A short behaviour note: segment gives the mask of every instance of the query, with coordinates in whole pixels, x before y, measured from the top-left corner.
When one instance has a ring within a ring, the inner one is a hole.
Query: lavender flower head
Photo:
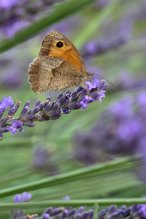
[[[8,37],[10,37],[14,36],[17,31],[21,30],[25,27],[29,25],[36,17],[36,16],[42,12],[46,11],[48,8],[50,6],[57,2],[59,2],[59,0],[48,0],[38,1],[20,0],[22,1],[16,0],[1,0],[0,3],[0,15],[1,13],[0,20],[0,29],[3,34]]]
[[[13,210],[11,215],[11,219],[20,219],[20,218],[24,219],[28,218],[49,219],[49,218],[56,219],[66,219],[64,218],[73,219],[78,219],[76,218],[83,219],[91,219],[95,218],[102,219],[145,219],[146,217],[146,205],[144,204],[137,204],[139,205],[134,205],[129,207],[125,206],[122,206],[118,207],[113,205],[108,207],[101,210],[97,213],[95,213],[94,208],[89,209],[83,206],[76,208],[68,207],[70,208],[57,207],[55,208],[51,207],[47,208],[41,216],[36,214],[35,215],[31,215],[31,217],[28,217],[24,211],[17,209],[18,210]]]
[[[14,202],[17,203],[25,202],[29,201],[32,197],[32,195],[31,194],[27,192],[23,192],[22,194],[16,194],[13,199]]]
[[[114,50],[118,48],[127,43],[128,43],[129,37],[126,36],[128,35],[118,35],[120,36],[116,36],[108,38],[107,38],[100,40],[94,40],[87,43],[82,50],[82,56],[87,59],[88,58],[106,53],[109,51],[114,49]]]
[[[20,132],[23,130],[23,126],[27,126],[32,127],[34,126],[36,121],[40,121],[55,120],[61,117],[62,114],[68,114],[73,110],[82,109],[86,109],[90,103],[91,103],[95,101],[100,101],[105,97],[106,87],[106,82],[103,80],[99,80],[95,78],[94,77],[92,81],[88,81],[85,83],[85,87],[81,87],[77,88],[74,92],[68,91],[64,93],[59,94],[59,95],[55,101],[52,101],[51,98],[46,98],[48,99],[43,102],[37,101],[34,105],[32,109],[30,109],[30,101],[27,101],[24,105],[22,109],[17,118],[14,117],[20,106],[21,103],[18,99],[15,104],[11,97],[4,97],[0,103],[0,137],[2,138],[3,133],[10,132],[13,136],[16,132]]]
[[[106,111],[102,113],[100,117],[92,128],[88,133],[79,133],[75,135],[74,140],[75,149],[74,150],[74,154],[75,158],[82,162],[89,164],[89,163],[93,163],[99,161],[98,151],[101,150],[106,153],[112,156],[127,155],[135,155],[137,154],[141,156],[144,164],[146,165],[146,152],[145,148],[146,142],[146,110],[146,92],[142,92],[134,96],[126,97],[119,101],[111,105]]]
[[[47,175],[55,175],[57,174],[59,170],[57,165],[53,160],[52,162],[51,158],[53,155],[52,151],[48,150],[49,149],[45,147],[42,145],[38,145],[38,147],[36,147],[33,153],[32,160],[32,168],[36,171],[41,171],[41,173],[43,173]]]
[[[0,3],[0,9],[9,9],[13,7],[18,4],[19,1],[17,0],[10,0],[12,1],[6,0],[1,0]]]
[[[115,219],[129,219],[127,218],[136,219],[142,219],[146,218],[146,205],[144,204],[140,204],[138,205],[134,205],[129,207],[123,206],[119,207],[119,208],[115,206],[110,206],[107,208],[100,211],[98,217],[100,219],[108,219],[106,218]]]

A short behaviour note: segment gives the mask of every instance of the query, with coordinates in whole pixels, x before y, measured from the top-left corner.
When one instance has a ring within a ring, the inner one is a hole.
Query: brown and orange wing
[[[57,31],[53,31],[46,35],[43,40],[38,57],[33,60],[29,67],[28,73],[29,77],[29,81],[34,92],[37,93],[54,90],[60,90],[77,86],[82,86],[85,80],[90,78],[90,76],[87,72],[83,61],[79,53],[73,44],[62,34]],[[57,47],[58,42],[63,42],[63,47]]]
[[[69,39],[59,32],[54,30],[55,31],[52,31],[44,37],[40,50],[39,55],[40,56],[58,57],[69,63],[75,67],[75,68],[81,72],[86,72],[85,64],[84,63],[77,49],[76,48]],[[55,46],[56,42],[57,42],[60,41],[64,42],[64,46],[63,48],[59,48]]]
[[[34,61],[30,64],[28,72],[29,77],[29,81],[31,85],[33,91],[38,94],[39,93],[47,91],[58,90],[62,90],[66,88],[69,88],[83,85],[84,81],[90,76],[86,73],[83,78],[83,74],[80,71],[76,70],[76,68],[63,60],[59,58],[48,57],[40,58],[39,57],[34,59]]]

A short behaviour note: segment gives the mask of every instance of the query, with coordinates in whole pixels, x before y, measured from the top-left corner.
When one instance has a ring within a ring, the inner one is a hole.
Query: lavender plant
[[[129,41],[129,37],[122,35],[120,36],[113,37],[110,39],[111,38],[106,39],[98,40],[99,41],[95,40],[89,42],[84,46],[83,51],[82,53],[83,57],[87,58],[91,58],[91,57],[103,54],[108,52],[108,51],[116,49],[125,44]]]
[[[11,219],[25,219],[29,218],[38,219],[49,219],[50,217],[54,219],[59,218],[57,219],[66,218],[74,218],[72,219],[80,218],[87,219],[85,218],[91,219],[95,218],[104,219],[110,218],[111,219],[116,219],[114,218],[121,219],[142,219],[146,218],[146,205],[144,204],[136,204],[138,205],[133,205],[129,207],[125,206],[126,205],[118,207],[114,205],[104,208],[98,212],[97,211],[96,213],[94,208],[88,208],[83,206],[76,208],[68,207],[60,207],[56,208],[50,207],[45,210],[42,215],[35,214],[31,215],[27,215],[25,211],[24,210],[16,209],[12,211],[11,212]]]
[[[88,105],[89,104],[95,101],[101,101],[103,97],[105,97],[106,84],[104,80],[99,81],[98,79],[94,78],[92,82],[88,81],[86,81],[85,87],[81,87],[77,88],[74,92],[69,91],[65,93],[60,94],[54,102],[49,98],[45,101],[43,102],[37,101],[32,109],[30,109],[30,101],[27,101],[24,105],[17,119],[14,117],[21,103],[18,99],[14,105],[14,103],[11,97],[4,97],[0,103],[0,113],[1,117],[0,126],[0,131],[1,139],[4,132],[11,132],[13,136],[16,132],[20,132],[24,129],[21,127],[26,126],[32,127],[36,124],[33,123],[37,121],[42,121],[55,120],[61,117],[62,114],[69,114],[72,110],[76,110],[82,108],[82,109],[86,109]],[[6,109],[8,111],[5,116],[5,114]]]
[[[99,154],[103,153],[103,158],[111,159],[113,157],[119,155],[128,155],[137,154],[141,156],[143,160],[143,164],[145,164],[146,157],[145,156],[145,149],[146,137],[145,139],[146,134],[145,130],[146,114],[146,93],[145,91],[136,95],[123,98],[122,100],[118,101],[110,106],[106,111],[102,113],[100,117],[95,124],[88,133],[79,133],[75,135],[74,140],[75,147],[74,150],[74,156],[79,160],[85,163],[93,163],[100,160]],[[109,155],[110,156],[105,156],[104,152]]]
[[[44,11],[47,11],[49,7],[53,5],[54,3],[59,2],[58,0],[52,1],[53,0],[34,1],[22,0],[21,2],[17,0],[7,1],[9,0],[1,0],[0,5],[0,15],[1,13],[0,22],[0,30],[8,37],[12,37],[17,31],[21,30],[29,24],[35,19],[38,14]],[[11,25],[11,29],[10,27]]]
[[[59,218],[59,219],[64,218],[74,218],[72,219],[79,218],[87,219],[86,218],[90,219],[94,218],[105,219],[109,218],[112,219],[118,218],[119,219],[142,219],[146,218],[146,205],[144,204],[136,204],[129,207],[125,205],[117,207],[116,205],[112,205],[106,208],[101,209],[98,213],[96,207],[90,208],[86,206],[81,206],[77,208],[69,207],[50,207],[46,209],[45,210],[41,215],[35,214],[31,215],[27,215],[25,210],[15,209],[12,210],[10,214],[10,218],[13,219],[30,219],[28,218],[35,219],[49,219],[50,217],[54,219]],[[28,201],[32,198],[31,194],[27,192],[23,192],[22,194],[18,194],[13,197],[15,203],[20,203]],[[64,199],[69,202],[70,198],[71,197],[66,197],[62,199]]]

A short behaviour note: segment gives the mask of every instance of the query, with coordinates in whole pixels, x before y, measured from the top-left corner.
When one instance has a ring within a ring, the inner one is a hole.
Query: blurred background
[[[37,56],[43,36],[51,30],[56,29],[68,37],[77,47],[85,62],[88,72],[96,74],[99,79],[106,79],[108,86],[106,96],[102,103],[93,103],[85,110],[77,110],[68,115],[63,116],[57,120],[37,123],[33,128],[25,127],[24,131],[13,136],[9,133],[6,133],[0,143],[0,185],[1,189],[24,183],[31,182],[44,177],[67,172],[91,165],[112,160],[122,156],[138,156],[142,157],[141,164],[136,168],[125,167],[106,173],[102,173],[96,178],[96,174],[86,181],[81,181],[77,180],[64,186],[57,186],[52,189],[43,189],[33,193],[34,200],[49,199],[55,198],[60,199],[68,194],[72,199],[114,197],[142,197],[146,196],[145,188],[146,142],[146,76],[145,72],[146,66],[146,0],[120,0],[116,1],[108,0],[95,0],[77,12],[49,26],[39,34],[5,52],[0,54],[0,98],[11,95],[14,100],[18,99],[22,101],[23,105],[28,99],[33,103],[37,100],[45,100],[46,95],[37,95],[33,93],[29,85],[27,77],[28,65],[32,62],[33,58]],[[0,41],[10,40],[21,30],[54,10],[57,5],[67,1],[40,0],[36,1],[30,1],[26,0],[20,1],[16,0],[10,1],[2,0],[0,3]]]

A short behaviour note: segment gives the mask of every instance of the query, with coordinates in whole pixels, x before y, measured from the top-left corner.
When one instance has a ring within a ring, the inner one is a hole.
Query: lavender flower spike
[[[32,197],[32,195],[31,194],[27,192],[23,192],[22,194],[16,194],[13,199],[14,202],[17,203],[25,202],[29,201]]]
[[[54,219],[58,218],[59,219],[66,219],[64,218],[73,219],[78,219],[76,218],[85,219],[92,219],[94,218],[103,219],[145,219],[146,217],[146,205],[144,204],[137,204],[139,205],[134,205],[129,207],[125,206],[119,206],[119,207],[112,205],[114,206],[108,206],[108,207],[101,210],[97,213],[94,212],[94,208],[90,209],[83,207],[75,208],[75,209],[70,206],[69,208],[54,208],[48,207],[50,208],[46,209],[42,215],[37,215],[35,214],[30,217],[27,217],[26,212],[18,209],[13,209],[15,210],[11,211],[11,219],[21,218],[25,219],[27,218],[50,219],[48,218]],[[53,211],[57,213],[54,215]]]
[[[126,33],[125,35],[121,35],[106,39],[106,38],[101,40],[89,41],[91,42],[87,43],[83,49],[82,56],[86,58],[88,58],[98,55],[103,54],[111,50],[116,49],[119,47],[120,47],[125,44],[129,41],[129,35],[128,37]]]
[[[144,204],[140,204],[138,205],[134,205],[129,207],[125,206],[119,206],[121,207],[114,206],[110,206],[104,209],[100,210],[98,214],[95,214],[94,209],[86,209],[86,207],[80,207],[77,209],[69,208],[65,209],[67,208],[49,208],[43,213],[42,218],[45,219],[49,219],[50,217],[53,219],[58,218],[63,219],[68,218],[77,219],[75,218],[90,219],[97,218],[102,219],[106,219],[108,218],[113,219],[117,218],[118,219],[142,219],[146,218],[146,205]],[[55,216],[52,215],[53,210],[57,212]]]
[[[17,118],[14,117],[20,106],[21,103],[18,99],[14,105],[14,103],[11,97],[4,97],[0,103],[0,136],[2,139],[3,133],[7,132],[11,132],[12,135],[17,134],[15,133],[23,131],[23,126],[27,126],[32,127],[36,124],[34,122],[40,121],[55,120],[61,117],[62,114],[67,114],[71,112],[73,110],[81,109],[86,109],[90,103],[96,101],[100,101],[105,97],[106,87],[106,82],[103,80],[99,81],[97,78],[93,78],[92,82],[91,80],[86,82],[84,87],[80,87],[75,90],[74,92],[68,91],[65,93],[61,93],[54,102],[49,98],[43,102],[37,101],[34,105],[32,109],[30,109],[30,101],[27,101],[24,105],[22,109]],[[7,113],[3,112],[7,111]]]

